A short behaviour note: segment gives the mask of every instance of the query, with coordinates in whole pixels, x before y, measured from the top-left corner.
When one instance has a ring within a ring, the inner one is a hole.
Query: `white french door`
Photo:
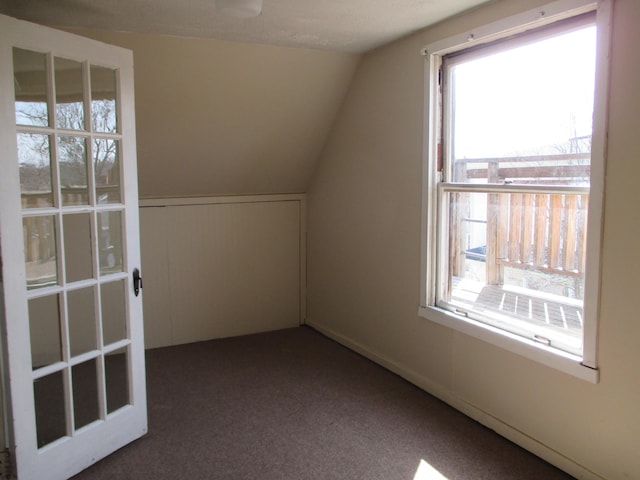
[[[140,265],[133,84],[133,57],[130,51],[0,15],[0,251],[2,267],[0,279],[0,316],[3,332],[3,354],[9,446],[19,480],[67,478],[147,432],[142,308],[137,269]]]

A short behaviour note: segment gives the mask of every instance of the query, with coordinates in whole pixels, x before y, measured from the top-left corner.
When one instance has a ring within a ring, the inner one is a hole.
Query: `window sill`
[[[588,367],[582,364],[582,358],[535,342],[473,320],[436,307],[430,307],[420,306],[419,311],[419,316],[433,322],[473,337],[508,351],[545,365],[552,368],[594,384],[599,382],[599,371]]]

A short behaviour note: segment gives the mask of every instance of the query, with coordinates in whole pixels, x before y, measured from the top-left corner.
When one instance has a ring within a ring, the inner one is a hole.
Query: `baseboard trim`
[[[396,374],[446,403],[462,413],[537,456],[578,479],[585,480],[607,480],[597,474],[508,424],[467,402],[453,392],[431,381],[409,368],[373,351],[369,348],[331,329],[307,319],[305,325],[347,347]]]

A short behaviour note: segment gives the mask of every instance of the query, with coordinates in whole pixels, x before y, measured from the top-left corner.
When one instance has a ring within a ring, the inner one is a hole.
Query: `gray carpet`
[[[294,480],[314,479],[413,480],[421,461],[425,461],[449,480],[515,479],[556,480],[572,478],[388,371],[306,327],[146,351],[149,412],[149,434],[75,476],[76,480],[105,479],[227,479]]]

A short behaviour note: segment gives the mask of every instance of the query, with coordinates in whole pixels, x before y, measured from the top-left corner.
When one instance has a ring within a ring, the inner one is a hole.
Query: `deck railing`
[[[456,161],[455,181],[472,184],[481,189],[483,185],[500,187],[486,189],[486,244],[484,248],[488,284],[502,285],[504,278],[504,267],[508,266],[580,278],[584,274],[588,197],[588,187],[574,187],[578,185],[589,185],[589,153],[574,154],[548,155],[528,157],[471,159]],[[454,276],[462,272],[455,272],[463,267],[463,259],[469,253],[465,246],[463,222],[468,221],[468,208],[459,205],[451,209],[452,245],[452,255],[450,259]],[[461,199],[463,194],[457,193],[452,203]],[[539,188],[540,182],[550,188]]]

